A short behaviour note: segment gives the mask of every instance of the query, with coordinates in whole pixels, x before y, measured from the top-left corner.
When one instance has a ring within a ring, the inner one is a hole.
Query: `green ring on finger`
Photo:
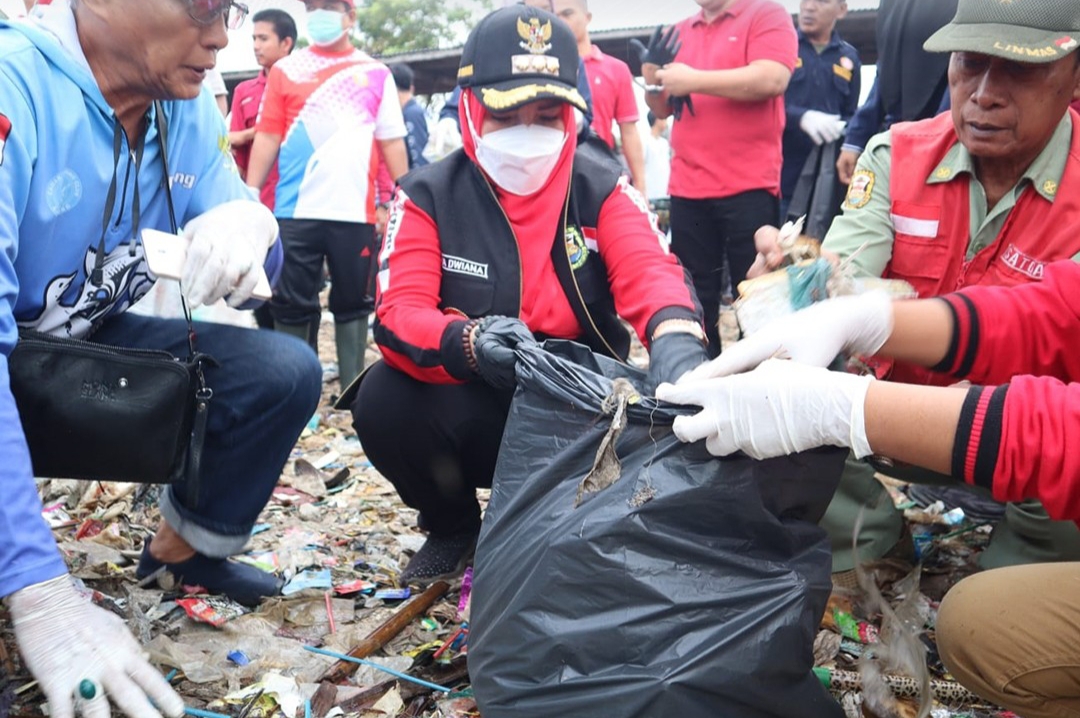
[[[96,696],[97,692],[96,684],[91,679],[84,679],[79,683],[78,690],[80,697],[86,700],[91,700]]]

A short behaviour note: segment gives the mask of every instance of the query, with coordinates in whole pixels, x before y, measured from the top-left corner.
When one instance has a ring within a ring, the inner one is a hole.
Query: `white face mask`
[[[564,131],[540,125],[519,125],[490,132],[482,137],[477,135],[470,117],[467,117],[476,147],[476,160],[494,183],[507,192],[521,196],[532,195],[545,185],[559,160],[567,137]]]

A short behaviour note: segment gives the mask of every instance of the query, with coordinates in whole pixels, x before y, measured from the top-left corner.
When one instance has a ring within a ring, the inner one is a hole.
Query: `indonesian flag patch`
[[[4,115],[0,113],[0,166],[2,166],[4,158],[4,150],[6,142],[12,127],[10,120]]]

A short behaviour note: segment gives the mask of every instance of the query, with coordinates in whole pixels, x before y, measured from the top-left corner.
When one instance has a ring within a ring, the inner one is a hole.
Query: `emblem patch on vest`
[[[489,278],[488,264],[476,262],[471,260],[450,255],[442,254],[442,270],[445,272],[453,273],[485,279]]]
[[[851,181],[845,201],[845,208],[852,209],[860,209],[866,206],[872,198],[873,189],[876,182],[876,176],[872,171],[866,170],[859,170],[855,172]]]
[[[566,228],[565,240],[565,244],[568,257],[573,270],[577,270],[584,266],[588,259],[589,252],[582,234],[578,228],[574,226],[570,226]]]

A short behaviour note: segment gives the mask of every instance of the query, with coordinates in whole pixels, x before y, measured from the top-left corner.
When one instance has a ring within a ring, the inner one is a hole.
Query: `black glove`
[[[696,335],[686,332],[667,332],[652,340],[649,352],[650,361],[648,371],[647,390],[654,392],[656,387],[665,382],[673,383],[685,373],[708,361],[709,357],[704,344]]]
[[[516,383],[515,367],[516,361],[515,349],[520,342],[535,343],[535,339],[528,327],[519,319],[505,316],[490,316],[482,319],[479,323],[473,347],[473,352],[480,377],[491,386],[498,389],[512,389]]]
[[[647,47],[635,38],[630,41],[631,46],[638,52],[641,62],[663,66],[673,62],[682,46],[677,26],[672,25],[665,31],[662,25],[656,28]]]
[[[692,117],[696,114],[694,108],[691,95],[685,96],[673,96],[668,98],[668,103],[672,110],[672,114],[676,122],[682,118],[684,108],[687,109]]]

